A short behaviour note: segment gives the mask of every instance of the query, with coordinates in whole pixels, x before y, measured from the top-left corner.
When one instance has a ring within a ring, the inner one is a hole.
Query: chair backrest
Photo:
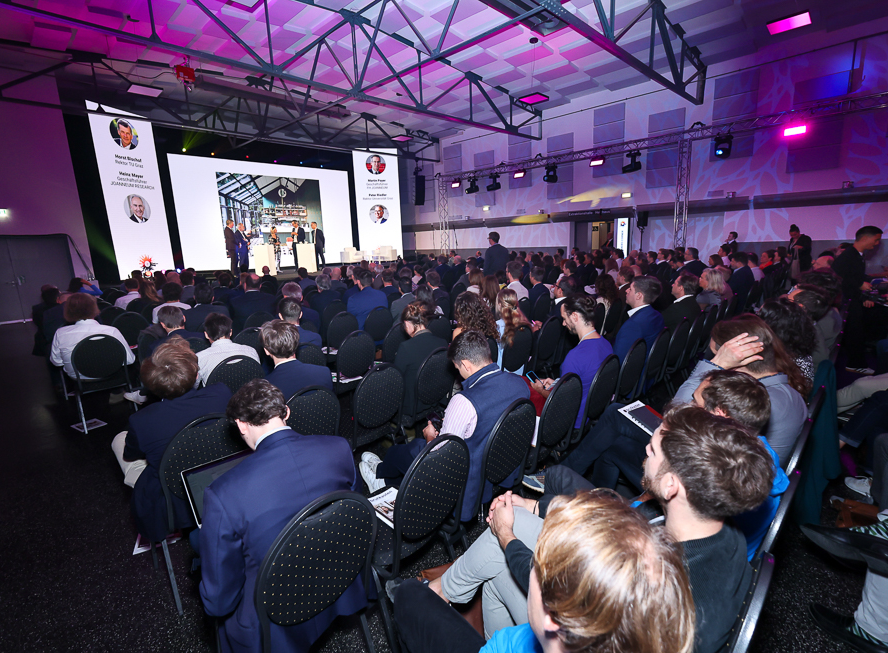
[[[332,319],[337,315],[343,312],[347,312],[347,306],[342,300],[334,300],[325,308],[321,316],[321,335],[326,339],[327,328]]]
[[[157,341],[158,337],[149,332],[144,332],[139,334],[138,339],[138,348],[137,350],[140,363],[150,356],[150,352],[149,351],[153,343]]]
[[[607,311],[602,330],[600,335],[606,335],[610,336],[618,330],[621,324],[625,308],[624,301],[618,300],[613,303]]]
[[[546,292],[535,301],[532,311],[532,316],[528,316],[528,318],[534,321],[545,322],[552,308],[552,299]]]
[[[687,319],[683,319],[675,328],[670,337],[668,347],[668,351],[666,357],[666,363],[669,369],[677,369],[676,367],[681,361],[687,348],[691,328],[691,324]]]
[[[388,308],[378,307],[372,310],[368,315],[365,322],[364,329],[374,341],[383,341],[393,324],[391,312]]]
[[[441,435],[426,445],[411,465],[400,484],[393,512],[394,542],[391,573],[397,576],[399,572],[402,540],[418,542],[429,537],[452,515],[459,516],[470,467],[470,458],[468,448],[464,440],[452,435]]]
[[[693,356],[697,353],[702,336],[707,315],[706,312],[701,312],[695,319],[690,328],[686,346],[680,358],[673,367],[675,371],[685,369]]]
[[[370,335],[364,331],[356,330],[345,337],[340,346],[336,358],[336,372],[339,377],[351,378],[364,375],[372,365],[375,357],[375,343]]]
[[[403,378],[400,372],[390,364],[375,365],[359,383],[352,398],[353,420],[354,430],[352,444],[353,450],[357,444],[357,434],[359,429],[369,430],[378,428],[391,422],[399,425],[403,399]]]
[[[119,330],[131,348],[138,344],[139,334],[142,330],[149,327],[149,322],[138,313],[132,312],[126,312],[117,315],[111,325]]]
[[[647,357],[644,375],[645,382],[651,382],[656,383],[661,379],[665,370],[670,339],[669,330],[664,328],[657,337]],[[643,392],[644,388],[639,388],[639,392]]]
[[[491,337],[487,337],[488,345],[491,357],[491,361],[496,361],[499,355],[499,347],[498,343],[495,339]]]
[[[126,351],[122,343],[114,337],[106,334],[95,334],[85,338],[76,345],[71,355],[71,363],[75,373],[75,378],[90,377],[94,380],[112,377],[125,367],[126,359]]]
[[[562,319],[557,316],[553,316],[545,321],[543,325],[538,332],[534,362],[536,366],[541,361],[548,361],[554,358],[557,352],[558,346],[562,338],[563,332]]]
[[[763,291],[761,280],[756,280],[751,287],[748,296],[745,309],[747,312],[751,312],[762,297]]]
[[[716,321],[720,321],[726,318],[730,305],[728,301],[723,298],[721,303],[718,306],[718,317]]]
[[[522,325],[515,331],[511,346],[504,347],[502,357],[502,369],[511,372],[516,372],[526,365],[530,357],[533,345],[533,335],[529,326]]]
[[[530,301],[528,297],[522,297],[518,302],[518,307],[521,312],[528,320],[532,320],[532,307]]]
[[[411,415],[416,416],[419,405],[435,406],[444,400],[452,391],[455,378],[454,368],[447,356],[448,347],[441,347],[431,352],[420,366],[416,380],[415,405],[407,408],[412,410]]]
[[[607,310],[604,303],[596,303],[593,312],[593,326],[599,334],[602,334]]]
[[[210,347],[210,343],[203,337],[198,338],[194,337],[192,338],[187,338],[186,341],[188,342],[189,346],[194,353],[197,353],[206,349]]]
[[[275,319],[273,315],[264,311],[258,311],[249,316],[244,323],[244,328],[260,327],[267,322]]]
[[[153,322],[153,312],[154,308],[162,304],[155,302],[149,304],[145,306],[141,309],[141,313],[142,317],[146,319],[149,323]]]
[[[319,328],[313,321],[305,319],[307,320],[301,320],[299,326],[306,331],[310,331],[314,333],[319,333]]]
[[[358,322],[356,317],[346,312],[340,312],[330,320],[326,333],[326,341],[328,346],[337,349],[339,349],[346,337],[353,332],[359,330]]]
[[[264,354],[264,348],[261,341],[261,327],[257,326],[254,326],[245,328],[232,338],[233,342],[243,345],[249,346],[256,350],[260,357]]]
[[[795,443],[789,460],[786,467],[786,474],[789,475],[797,469],[814,424],[816,422],[820,409],[825,401],[826,393],[825,387],[821,386],[815,394],[809,406],[808,416],[805,421]]]
[[[158,471],[162,491],[166,500],[168,519],[168,526],[171,533],[176,529],[172,505],[172,497],[185,498],[185,492],[180,474],[182,470],[188,469],[246,449],[246,445],[232,422],[222,414],[210,414],[193,420],[179,431],[165,448]]]
[[[584,416],[580,426],[584,431],[587,423],[596,421],[614,398],[618,383],[621,369],[619,358],[611,353],[601,364],[589,388],[584,409]]]
[[[206,386],[222,383],[226,384],[233,394],[238,391],[243,385],[255,378],[264,378],[265,374],[260,364],[250,357],[239,355],[235,355],[224,360],[215,367],[206,381]]]
[[[116,317],[126,312],[123,308],[112,306],[102,310],[98,318],[99,322],[106,325],[112,325]]]
[[[335,394],[327,388],[319,386],[310,386],[301,390],[288,399],[287,404],[290,410],[290,415],[287,421],[288,426],[298,433],[305,435],[339,435],[340,407],[339,401]]]
[[[695,353],[699,353],[708,348],[710,343],[712,330],[719,319],[721,305],[717,306],[711,306],[707,309],[697,349]]]
[[[442,316],[437,316],[430,319],[427,328],[436,336],[443,339],[448,343],[452,340],[453,327],[448,319]]]
[[[318,345],[308,344],[298,346],[296,358],[303,363],[322,366],[326,366],[327,362],[327,357]]]
[[[539,425],[537,431],[537,449],[540,445],[550,448],[554,448],[566,438],[570,437],[579,411],[583,396],[582,381],[578,375],[570,373],[561,377],[552,388],[545,402],[540,415]]]
[[[393,325],[385,337],[382,348],[382,361],[393,364],[399,345],[409,339],[403,328],[401,322]]]
[[[646,342],[640,337],[632,346],[626,355],[622,364],[616,392],[615,401],[619,403],[630,403],[635,400],[646,360]]]
[[[758,552],[772,552],[775,543],[780,533],[784,523],[800,480],[801,472],[797,469],[788,474],[789,485],[781,497],[776,513],[768,529],[759,546]]]
[[[528,452],[531,446],[536,419],[536,413],[532,403],[526,399],[519,399],[507,407],[494,426],[486,443],[481,466],[481,484],[472,513],[478,514],[483,499],[485,484],[489,482],[494,485],[501,483],[512,475],[517,470],[523,470]]]
[[[371,582],[370,568],[377,527],[375,510],[366,498],[354,492],[338,491],[322,496],[300,510],[279,534],[266,554],[258,573],[253,599],[259,618],[263,652],[272,652],[270,623],[286,626],[302,623],[312,618],[335,602],[360,574],[366,585]]]
[[[730,300],[730,302],[725,317],[728,318],[732,317],[738,313],[738,312],[742,312],[743,307],[738,307],[738,296],[735,292]]]
[[[725,649],[726,653],[746,653],[749,647],[769,589],[775,565],[773,556],[766,552],[753,560],[753,577],[745,601],[732,630],[733,634]]]
[[[456,283],[450,291],[450,309],[449,316],[451,319],[455,319],[455,313],[454,309],[456,300],[458,296],[467,290],[465,284],[460,283]]]

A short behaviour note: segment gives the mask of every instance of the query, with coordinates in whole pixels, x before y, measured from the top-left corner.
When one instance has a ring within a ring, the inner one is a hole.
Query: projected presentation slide
[[[398,161],[394,150],[381,150],[380,153],[353,151],[353,164],[354,168],[359,240],[360,248],[369,259],[377,248],[387,246],[397,250],[399,255],[403,255],[398,166]]]
[[[273,231],[280,241],[280,266],[294,266],[292,246],[301,231],[306,243],[315,242],[319,233],[324,236],[326,262],[339,262],[341,250],[353,245],[347,172],[339,171],[169,154],[168,158],[184,264],[199,270],[230,269],[230,259],[226,256],[224,230],[227,219],[234,220],[236,230],[241,225],[250,244],[249,267],[255,269],[253,254],[257,245],[272,243]]]
[[[116,260],[120,278],[129,277],[132,270],[141,270],[146,273],[174,268],[174,264],[159,174],[151,124],[144,120],[89,113],[89,120]]]

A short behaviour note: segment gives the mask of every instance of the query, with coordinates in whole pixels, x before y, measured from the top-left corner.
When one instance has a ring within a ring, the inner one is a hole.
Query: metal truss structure
[[[448,192],[449,182],[445,181],[440,175],[435,175],[438,177],[436,185],[438,196],[438,215],[439,247],[442,254],[448,254],[451,248],[450,239],[449,206],[449,201]]]
[[[712,125],[697,123],[689,129],[618,143],[609,144],[578,151],[568,152],[521,161],[505,163],[450,175],[438,181],[440,186],[446,187],[450,182],[481,178],[494,174],[510,174],[516,171],[562,165],[596,158],[622,155],[636,151],[676,146],[678,152],[676,180],[674,225],[675,245],[684,245],[686,236],[693,142],[730,134],[748,133],[815,119],[879,110],[888,108],[888,91],[857,98],[844,98],[814,103],[802,108],[760,116],[750,117]]]

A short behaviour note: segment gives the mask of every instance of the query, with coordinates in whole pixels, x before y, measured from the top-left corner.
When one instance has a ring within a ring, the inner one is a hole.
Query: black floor
[[[0,394],[0,442],[5,453],[0,460],[3,503],[0,509],[0,651],[215,651],[212,621],[203,614],[196,581],[186,573],[193,555],[186,540],[170,547],[185,613],[178,617],[162,560],[155,571],[149,553],[132,556],[136,535],[129,509],[130,489],[123,485],[121,472],[109,447],[113,437],[124,428],[131,409],[128,402],[109,403],[100,397],[86,403],[87,418],[98,417],[109,424],[85,435],[70,427],[78,421],[75,404],[61,405],[52,390],[44,360],[30,355],[33,331],[31,324],[0,325],[0,369],[5,377]],[[807,543],[796,526],[789,524],[775,550],[777,565],[774,582],[753,647],[754,651],[815,653],[851,650],[826,638],[811,622],[805,609],[814,600],[849,615],[858,605],[864,576],[843,568]],[[318,651],[366,651],[355,620],[342,620],[314,647]],[[405,570],[404,577],[447,561],[443,548],[437,544]],[[370,613],[375,643],[381,652],[388,649],[376,609]],[[824,494],[850,496],[838,480]],[[834,523],[835,512],[825,506],[822,523]],[[476,525],[472,537],[482,532]]]

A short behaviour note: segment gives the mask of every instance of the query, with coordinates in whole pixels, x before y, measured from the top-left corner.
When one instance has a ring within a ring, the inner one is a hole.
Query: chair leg
[[[378,599],[383,618],[384,625],[392,653],[400,653],[400,649],[397,634],[395,630],[393,619],[387,604],[388,598],[384,588],[375,569],[374,568],[373,573],[374,581],[377,589]]]
[[[180,616],[184,615],[173,568],[166,539],[162,540],[162,546],[168,573],[170,580],[174,598],[177,609]]]
[[[375,647],[369,627],[366,616],[366,611],[362,611],[360,615],[360,619],[361,625],[365,640],[367,644],[370,653],[376,653]]]
[[[78,407],[79,414],[84,431],[85,434],[88,433],[87,423],[85,417],[80,393],[75,393],[76,402]]]
[[[155,542],[149,542],[150,549],[152,556],[154,568],[156,571],[158,568],[158,560],[156,552]]]

